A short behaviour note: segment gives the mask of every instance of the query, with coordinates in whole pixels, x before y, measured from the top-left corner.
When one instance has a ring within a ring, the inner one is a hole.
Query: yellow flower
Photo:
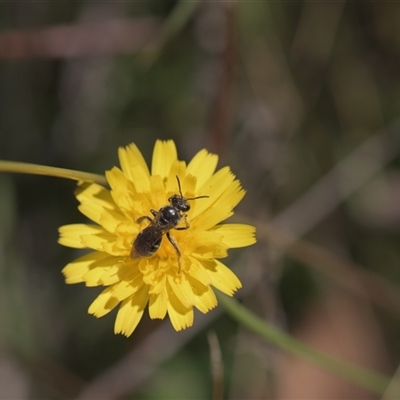
[[[96,224],[74,224],[61,227],[59,243],[65,246],[76,248],[88,248],[94,250],[67,265],[63,270],[67,284],[85,282],[86,286],[102,286],[106,287],[90,306],[88,312],[98,317],[103,316],[120,304],[115,323],[115,332],[130,336],[139,322],[147,305],[150,317],[162,319],[167,315],[176,331],[192,326],[194,317],[193,306],[205,314],[217,305],[217,300],[211,286],[230,296],[242,285],[234,273],[217,259],[227,256],[227,249],[247,246],[255,243],[255,230],[252,226],[241,224],[219,224],[233,214],[233,209],[243,197],[245,192],[227,166],[215,172],[218,156],[201,149],[188,164],[177,159],[177,151],[173,141],[156,141],[150,172],[138,148],[133,144],[119,150],[120,169],[115,167],[105,173],[111,191],[98,184],[79,184],[76,196],[80,203],[79,210]],[[160,246],[154,253],[138,257],[132,246],[140,233],[150,225],[157,226],[157,214],[161,208],[170,205],[169,198],[174,195],[179,195],[179,183],[184,198],[207,197],[189,200],[190,210],[183,214],[177,227],[189,228],[181,230],[170,229],[171,242],[165,232],[156,231],[162,238]],[[177,245],[176,250],[171,241]]]

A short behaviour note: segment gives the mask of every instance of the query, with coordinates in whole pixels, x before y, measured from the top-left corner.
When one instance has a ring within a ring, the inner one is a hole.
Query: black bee
[[[148,219],[149,225],[141,231],[134,240],[131,252],[131,258],[135,259],[143,257],[148,257],[154,255],[160,247],[163,235],[165,234],[175,250],[178,256],[179,269],[180,271],[180,261],[181,253],[177,244],[170,234],[170,229],[183,230],[187,230],[190,226],[187,220],[187,212],[191,209],[188,200],[193,200],[201,198],[207,198],[210,196],[201,196],[190,198],[185,198],[182,194],[180,181],[177,175],[179,194],[172,195],[168,200],[170,204],[166,206],[162,207],[158,210],[151,209],[150,211],[154,217],[153,219],[148,216],[143,216],[137,219],[137,224]],[[183,218],[185,222],[185,226],[177,227]]]

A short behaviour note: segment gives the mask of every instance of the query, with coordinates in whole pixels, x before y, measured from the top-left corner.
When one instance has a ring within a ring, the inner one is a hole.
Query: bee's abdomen
[[[148,257],[154,255],[159,248],[161,243],[162,238],[162,234],[156,230],[152,227],[148,227],[141,231],[138,235],[134,241],[131,252],[131,258],[134,259],[142,257]]]

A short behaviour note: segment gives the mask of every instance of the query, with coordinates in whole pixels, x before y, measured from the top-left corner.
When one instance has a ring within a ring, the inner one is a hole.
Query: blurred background
[[[260,317],[325,352],[388,375],[395,374],[400,358],[400,3],[388,2],[324,2],[170,1],[141,2],[0,2],[0,159],[49,165],[102,174],[117,163],[117,148],[135,141],[149,162],[155,139],[175,139],[181,159],[189,160],[201,147],[220,154],[219,168],[229,164],[248,192],[233,220],[250,222],[258,228],[258,243],[249,249],[232,250],[226,263],[237,273],[245,286],[236,296]],[[70,398],[197,399],[377,398],[370,393],[281,352],[239,326],[219,308],[204,316],[196,312],[194,328],[176,334],[167,322],[155,322],[145,316],[131,338],[113,335],[115,312],[98,320],[87,314],[87,308],[101,289],[65,284],[60,270],[78,254],[57,244],[58,226],[84,221],[77,208],[72,181],[40,176],[0,174],[0,399]]]

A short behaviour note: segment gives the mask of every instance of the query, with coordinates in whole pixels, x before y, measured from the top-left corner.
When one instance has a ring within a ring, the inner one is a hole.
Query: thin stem
[[[231,316],[244,326],[270,343],[289,353],[307,361],[315,365],[369,390],[372,392],[382,395],[390,383],[393,392],[400,393],[400,382],[394,381],[386,376],[335,358],[317,350],[295,339],[288,334],[278,329],[257,316],[235,300],[217,292],[219,302]]]
[[[106,178],[102,175],[95,174],[79,171],[67,169],[41,165],[17,162],[7,161],[0,160],[0,172],[19,173],[29,174],[50,176],[79,181],[91,182],[95,182],[103,185],[107,184]]]

